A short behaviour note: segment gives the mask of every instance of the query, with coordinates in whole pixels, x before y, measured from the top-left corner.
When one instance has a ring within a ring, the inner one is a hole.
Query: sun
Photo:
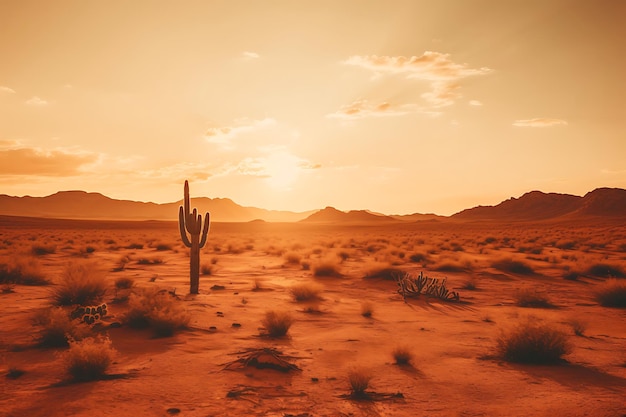
[[[270,155],[265,158],[265,166],[266,176],[265,181],[273,188],[281,190],[288,190],[297,180],[301,171],[301,160],[295,156],[285,151],[280,151]]]

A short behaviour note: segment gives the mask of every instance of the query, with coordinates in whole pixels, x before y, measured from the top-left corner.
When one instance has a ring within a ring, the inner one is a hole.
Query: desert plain
[[[182,244],[176,222],[62,220],[4,216],[0,217],[0,263],[7,270],[20,263],[48,282],[41,286],[4,281],[0,297],[0,415],[8,417],[113,416],[626,416],[626,309],[600,305],[596,289],[626,271],[626,225],[619,219],[591,218],[587,220],[520,222],[425,221],[383,224],[212,223],[206,246],[201,250],[200,294],[189,294],[189,249]],[[57,310],[69,315],[77,306],[54,306],[60,283],[71,265],[83,265],[106,280],[106,291],[97,303],[107,303],[107,314],[89,325],[75,319],[83,337],[109,341],[100,348],[114,353],[113,360],[101,377],[79,381],[67,372],[68,347],[42,344],[43,318]],[[568,352],[549,364],[518,363],[503,358],[497,344],[512,329],[528,321],[547,324],[567,336]],[[156,334],[152,328],[134,328],[127,321],[133,294],[163,294],[188,320],[170,335]],[[458,302],[425,296],[403,298],[398,292],[397,277],[402,273],[446,279],[446,288],[459,294]],[[285,337],[270,337],[263,322],[268,310],[287,314],[292,321]],[[354,395],[348,376],[357,372],[370,380],[361,396]],[[400,348],[409,363],[399,365],[393,355]],[[314,294],[298,299],[296,288],[307,289]],[[522,295],[534,297],[535,303],[521,303]]]

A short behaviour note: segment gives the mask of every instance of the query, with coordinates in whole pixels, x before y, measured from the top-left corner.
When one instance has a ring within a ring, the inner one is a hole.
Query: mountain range
[[[226,198],[193,198],[191,204],[201,213],[210,212],[212,221],[223,222],[244,222],[258,220],[273,222],[335,223],[370,224],[380,224],[425,221],[435,221],[448,219],[466,221],[533,221],[553,219],[573,220],[583,217],[611,217],[626,218],[626,190],[618,188],[598,188],[582,196],[534,191],[525,194],[518,198],[513,197],[494,206],[480,206],[464,210],[451,216],[440,216],[433,214],[386,215],[365,210],[340,211],[332,207],[302,212],[281,211],[242,206]],[[0,195],[0,215],[54,218],[129,220],[176,220],[181,201],[162,204],[113,199],[101,194],[82,191],[63,191],[44,197],[20,197]]]

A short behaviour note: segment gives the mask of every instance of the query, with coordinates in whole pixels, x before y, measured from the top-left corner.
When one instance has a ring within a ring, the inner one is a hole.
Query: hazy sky
[[[447,215],[472,206],[493,204],[532,190],[581,195],[598,187],[626,187],[626,1],[549,0],[437,1],[116,1],[106,0],[48,1],[0,0],[0,194],[43,196],[62,190],[83,189],[121,199],[172,203],[182,198],[183,181],[190,179],[192,197],[229,197],[241,205],[300,211],[331,206],[341,209],[368,209],[389,214],[428,212]]]

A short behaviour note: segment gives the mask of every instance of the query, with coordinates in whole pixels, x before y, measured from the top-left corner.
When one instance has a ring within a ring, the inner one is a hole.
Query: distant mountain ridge
[[[480,206],[464,210],[451,216],[451,218],[461,220],[525,221],[545,220],[558,218],[571,219],[592,216],[617,217],[626,217],[626,190],[618,188],[599,188],[585,194],[583,197],[566,194],[550,193],[544,193],[540,191],[533,191],[525,194],[518,198],[511,198],[493,206]]]
[[[214,222],[244,222],[259,220],[273,222],[334,223],[357,224],[387,224],[426,221],[444,221],[448,219],[466,221],[533,221],[553,219],[573,220],[588,217],[626,218],[626,190],[618,188],[597,188],[582,197],[568,194],[550,193],[531,191],[518,198],[513,197],[494,206],[479,206],[464,210],[449,217],[429,214],[386,215],[365,210],[340,211],[332,207],[302,212],[281,211],[242,206],[227,198],[192,198],[191,204],[202,213],[209,211]],[[61,191],[45,197],[19,197],[0,195],[0,215],[52,218],[126,220],[177,220],[178,209],[182,201],[160,204],[155,203],[113,199],[98,193],[79,191]]]

